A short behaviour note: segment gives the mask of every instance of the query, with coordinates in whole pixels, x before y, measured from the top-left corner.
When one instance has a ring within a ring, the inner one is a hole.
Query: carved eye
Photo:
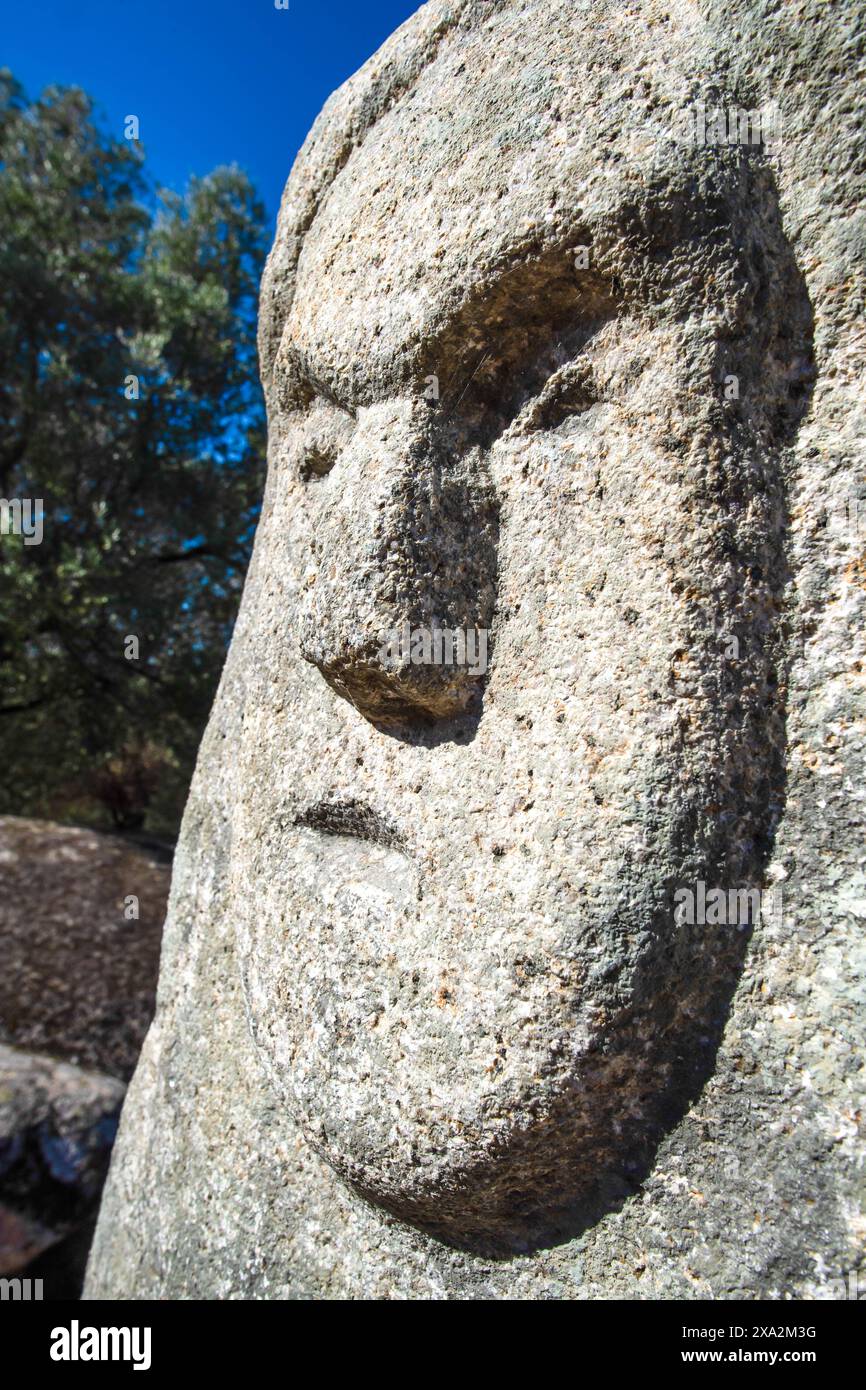
[[[342,451],[350,441],[356,425],[354,416],[330,402],[319,399],[311,407],[306,424],[306,437],[298,471],[303,482],[314,482],[327,476],[335,465]]]
[[[581,414],[598,402],[599,397],[590,367],[586,362],[578,359],[555,372],[530,409],[530,418],[527,423],[529,429],[554,429],[571,416]]]
[[[522,434],[555,429],[570,417],[583,413],[598,402],[599,397],[590,366],[585,357],[579,356],[550,373],[543,387],[521,410],[512,423],[511,433]]]
[[[525,359],[511,361],[488,352],[471,377],[456,405],[446,409],[446,414],[459,415],[469,433],[485,448],[506,432],[519,435],[556,429],[570,418],[590,410],[600,399],[598,387],[594,379],[592,343],[603,325],[595,321],[580,324],[568,333],[553,335],[540,347],[526,350]]]
[[[331,470],[336,462],[338,450],[325,448],[315,445],[307,449],[300,467],[300,475],[304,483],[325,477]]]

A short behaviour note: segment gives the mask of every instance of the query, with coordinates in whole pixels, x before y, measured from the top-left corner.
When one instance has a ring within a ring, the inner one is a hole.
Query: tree
[[[107,137],[94,122],[92,101],[79,89],[49,89],[31,103],[8,72],[0,72],[0,499],[43,499],[42,542],[10,532],[10,512],[0,513],[0,622],[0,811],[94,818],[97,798],[120,825],[140,824],[150,800],[152,828],[169,831],[176,824],[236,611],[258,511],[263,478],[264,414],[256,368],[255,319],[258,283],[265,254],[264,213],[245,174],[229,167],[192,181],[185,195],[151,192],[137,145]]]

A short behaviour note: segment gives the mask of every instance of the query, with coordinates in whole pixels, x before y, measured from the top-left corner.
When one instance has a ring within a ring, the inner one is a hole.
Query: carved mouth
[[[364,802],[354,798],[326,797],[299,809],[292,818],[293,824],[329,835],[350,837],[402,851],[406,850],[405,838],[392,821]]]

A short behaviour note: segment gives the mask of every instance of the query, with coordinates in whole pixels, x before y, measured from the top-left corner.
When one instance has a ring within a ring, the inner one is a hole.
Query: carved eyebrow
[[[275,357],[274,375],[278,386],[278,398],[282,407],[288,411],[308,408],[318,399],[326,402],[353,419],[357,418],[357,403],[343,399],[330,383],[320,375],[310,370],[288,336],[288,324]]]
[[[350,399],[321,377],[286,344],[292,306],[284,326],[280,349],[297,393],[308,402],[316,393],[351,413],[383,392],[415,389],[430,374],[439,377],[440,398],[457,399],[484,353],[489,354],[484,371],[497,360],[516,368],[558,334],[594,321],[599,324],[614,316],[626,298],[642,297],[649,291],[637,272],[649,254],[654,262],[665,261],[679,247],[693,245],[695,238],[710,238],[735,250],[738,245],[725,192],[735,171],[710,167],[708,186],[694,176],[707,168],[705,152],[696,151],[675,170],[660,173],[664,188],[677,195],[665,201],[665,216],[658,216],[659,199],[625,183],[601,218],[585,219],[577,209],[566,240],[546,248],[527,242],[512,246],[485,269],[476,266],[474,281],[461,299],[459,284],[443,291],[439,319],[423,342],[406,341],[401,364],[363,382],[363,389]],[[609,273],[603,275],[593,255],[592,265],[576,274],[573,258],[577,246],[593,246],[594,232],[603,229]],[[615,278],[623,269],[623,255],[617,256],[612,270],[609,254],[612,243],[627,251],[623,286]],[[678,273],[693,282],[694,256],[687,253],[680,261]],[[660,273],[649,288],[652,294],[665,287]]]
[[[354,399],[346,399],[330,380],[318,373],[291,340],[289,317],[277,355],[280,398],[287,409],[306,407],[317,397],[354,416],[360,405],[371,403],[378,391],[416,390],[429,376],[437,377],[444,413],[450,415],[473,384],[479,386],[494,373],[513,382],[564,334],[585,335],[616,312],[616,295],[606,280],[594,269],[575,270],[572,242],[581,244],[577,233],[569,244],[493,267],[459,302],[444,305],[440,321],[425,340],[408,344],[394,371]]]
[[[502,269],[478,286],[447,318],[421,352],[420,376],[437,375],[440,385],[440,395],[446,415],[455,411],[474,383],[481,383],[492,375],[514,382],[529,373],[538,359],[550,353],[558,342],[569,339],[579,342],[612,316],[619,306],[611,286],[595,270],[575,270],[571,248],[559,248]]]

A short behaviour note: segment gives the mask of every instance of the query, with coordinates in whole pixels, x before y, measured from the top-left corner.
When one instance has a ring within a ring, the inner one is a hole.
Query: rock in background
[[[0,1045],[0,1274],[33,1273],[29,1263],[82,1227],[89,1227],[108,1166],[125,1088],[118,1080],[45,1057]],[[59,1296],[48,1275],[48,1297]]]
[[[0,1275],[43,1276],[45,1298],[77,1297],[123,1097],[154,1009],[161,934],[170,873],[166,855],[144,850],[115,837],[40,821],[0,818],[0,1126]],[[139,899],[139,919],[125,918],[125,902],[132,894]]]
[[[0,981],[0,1037],[18,1047],[43,1052],[127,1081],[131,1075],[153,1012],[162,927],[170,877],[170,855],[141,848],[119,837],[41,821],[0,817],[0,955],[4,966]],[[138,918],[125,916],[128,897],[138,898]]]

